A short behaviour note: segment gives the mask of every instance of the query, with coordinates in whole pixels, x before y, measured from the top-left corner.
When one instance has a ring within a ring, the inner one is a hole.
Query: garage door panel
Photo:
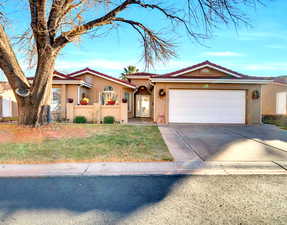
[[[169,95],[169,122],[180,123],[245,123],[245,91],[221,90],[170,90]]]

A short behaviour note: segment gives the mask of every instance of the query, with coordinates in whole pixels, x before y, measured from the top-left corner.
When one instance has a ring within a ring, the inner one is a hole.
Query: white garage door
[[[174,123],[241,123],[241,124],[245,123],[245,109],[246,105],[245,100],[245,91],[235,90],[169,90],[169,122]]]

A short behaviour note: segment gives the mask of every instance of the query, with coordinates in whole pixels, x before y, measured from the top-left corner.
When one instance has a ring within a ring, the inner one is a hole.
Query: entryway
[[[150,117],[150,95],[136,95],[136,117]]]
[[[134,116],[138,118],[150,118],[152,113],[152,108],[151,110],[152,102],[152,94],[150,90],[145,86],[139,86],[137,90],[134,95],[135,102],[134,103],[135,108],[134,112]]]

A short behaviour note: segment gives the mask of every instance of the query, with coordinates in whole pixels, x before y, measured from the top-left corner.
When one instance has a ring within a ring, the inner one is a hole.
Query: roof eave
[[[83,70],[78,73],[73,73],[75,74],[70,75],[70,77],[73,77],[81,75],[87,73],[89,73],[93,75],[98,76],[102,78],[106,79],[119,84],[125,86],[129,87],[130,88],[135,89],[136,87],[127,83],[116,80],[112,78],[107,77],[97,73],[87,69],[85,70]]]
[[[236,73],[220,68],[217,67],[209,64],[205,64],[189,69],[185,70],[187,71],[182,71],[178,73],[172,74],[171,77],[177,77],[181,75],[195,71],[199,69],[201,69],[205,67],[209,67],[210,68],[224,73],[238,78],[241,78],[245,75],[240,75]]]
[[[165,83],[169,82],[182,83],[227,83],[225,84],[229,83],[234,84],[232,83],[245,84],[267,84],[272,83],[272,80],[261,80],[243,79],[188,79],[168,78],[150,78],[151,82],[161,82]]]

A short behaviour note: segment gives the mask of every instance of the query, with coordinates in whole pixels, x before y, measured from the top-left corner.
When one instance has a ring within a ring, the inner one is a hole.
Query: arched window
[[[102,105],[113,105],[118,103],[117,95],[114,91],[113,87],[111,86],[105,86],[103,91],[100,96],[100,100]]]
[[[104,92],[112,92],[113,91],[113,87],[109,86],[107,86],[104,88]]]

